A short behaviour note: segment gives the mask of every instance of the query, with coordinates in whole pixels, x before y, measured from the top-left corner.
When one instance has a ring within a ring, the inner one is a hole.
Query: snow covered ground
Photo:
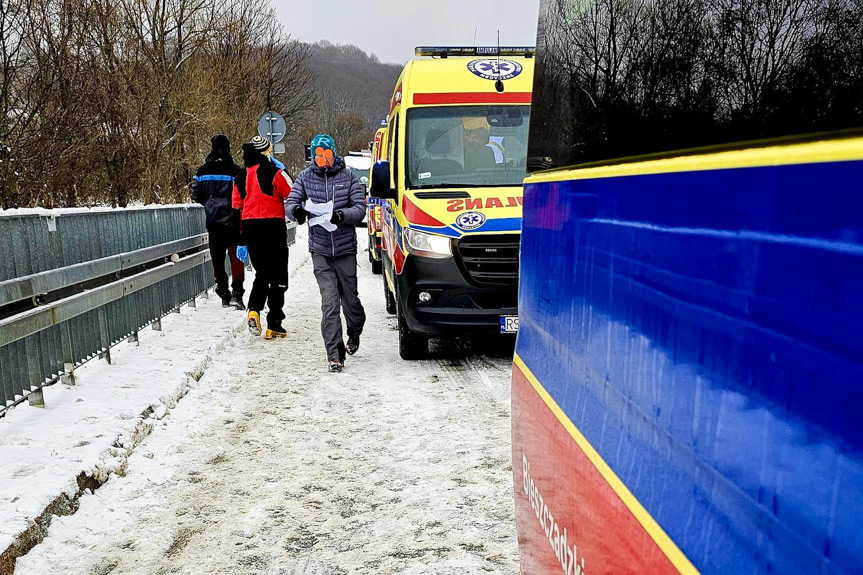
[[[47,410],[22,406],[0,423],[0,549],[63,489],[74,493],[79,470],[111,476],[101,488],[81,496],[76,514],[54,518],[45,540],[16,562],[15,575],[220,573],[229,574],[297,574],[398,573],[411,574],[518,573],[510,459],[509,384],[512,346],[491,345],[474,350],[462,344],[433,346],[433,359],[407,363],[398,358],[396,320],[384,311],[380,276],[372,275],[363,252],[359,257],[360,294],[369,318],[358,355],[348,358],[343,374],[328,374],[320,330],[320,299],[300,227],[297,246],[291,249],[292,278],[286,304],[288,339],[274,342],[252,337],[242,327],[239,314],[223,310],[214,297],[163,322],[163,333],[148,332],[137,348],[125,344],[114,355],[114,365],[96,364],[81,370],[78,387],[57,386],[46,393]],[[143,420],[139,415],[153,403],[152,415]]]

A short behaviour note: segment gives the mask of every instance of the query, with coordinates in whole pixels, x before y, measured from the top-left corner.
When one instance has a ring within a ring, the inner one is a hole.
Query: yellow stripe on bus
[[[678,571],[683,575],[701,575],[695,567],[620,479],[561,409],[520,357],[516,354],[514,358],[514,364],[519,368],[541,398],[603,477]]]
[[[741,150],[710,152],[662,159],[648,160],[604,166],[562,169],[530,176],[525,180],[525,184],[541,183],[602,178],[741,168],[863,160],[863,137],[845,138],[792,144],[750,148]]]

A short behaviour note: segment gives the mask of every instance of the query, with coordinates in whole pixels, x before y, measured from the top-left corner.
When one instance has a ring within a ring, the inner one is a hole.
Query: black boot
[[[359,347],[360,343],[360,339],[359,335],[350,335],[347,341],[346,348],[346,352],[350,355],[354,355],[357,351]]]
[[[222,303],[222,307],[231,307],[231,293],[227,289],[221,290],[217,288],[215,291],[216,295],[220,297]]]
[[[233,307],[238,310],[245,310],[245,307],[243,303],[242,293],[235,291],[230,296],[229,304]]]

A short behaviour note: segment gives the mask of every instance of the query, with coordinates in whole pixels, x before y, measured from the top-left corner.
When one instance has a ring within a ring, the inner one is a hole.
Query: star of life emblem
[[[517,62],[510,60],[491,58],[470,61],[467,66],[472,73],[484,79],[491,80],[509,80],[519,75],[522,71],[522,66]]]
[[[483,225],[486,220],[486,216],[479,212],[467,212],[460,215],[455,222],[458,227],[465,230],[474,230]]]

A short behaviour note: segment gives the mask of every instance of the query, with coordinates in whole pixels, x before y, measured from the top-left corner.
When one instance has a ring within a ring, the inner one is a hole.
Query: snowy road
[[[480,352],[457,345],[433,348],[434,359],[407,363],[398,358],[396,320],[384,312],[380,276],[373,276],[361,253],[360,294],[369,318],[358,355],[348,358],[343,374],[328,374],[319,327],[319,295],[308,260],[293,274],[286,307],[289,337],[282,341],[263,341],[238,328],[198,382],[130,456],[125,477],[113,477],[92,495],[83,496],[77,514],[53,520],[47,539],[17,561],[15,575],[82,574],[301,574],[396,573],[413,574],[518,573],[510,460],[509,384],[512,346]],[[292,248],[292,259],[306,251],[304,245]]]

